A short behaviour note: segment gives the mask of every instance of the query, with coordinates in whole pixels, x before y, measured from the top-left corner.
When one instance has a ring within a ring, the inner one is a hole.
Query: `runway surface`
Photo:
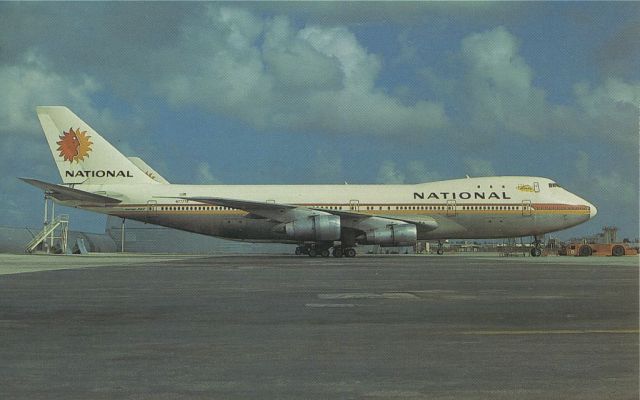
[[[465,256],[384,256],[349,259],[259,256],[244,257],[94,256],[0,256],[0,399],[518,399],[638,399],[638,258],[508,258]]]

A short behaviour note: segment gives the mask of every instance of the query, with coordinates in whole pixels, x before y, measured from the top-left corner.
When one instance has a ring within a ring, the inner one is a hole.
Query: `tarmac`
[[[339,259],[286,256],[150,256],[113,254],[78,256],[0,255],[0,399],[574,399],[637,399],[639,395],[638,257],[617,258],[453,256],[365,256]]]

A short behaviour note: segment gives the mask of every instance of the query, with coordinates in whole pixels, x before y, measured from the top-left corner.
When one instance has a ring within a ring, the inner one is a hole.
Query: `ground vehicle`
[[[578,256],[613,256],[638,255],[638,249],[630,246],[628,243],[569,243],[559,254],[563,255]]]

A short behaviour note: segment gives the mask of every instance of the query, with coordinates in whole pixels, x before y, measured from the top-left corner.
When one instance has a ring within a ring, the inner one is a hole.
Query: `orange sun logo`
[[[60,151],[60,156],[71,163],[74,161],[79,162],[84,160],[84,158],[89,156],[89,152],[92,151],[91,146],[94,143],[89,140],[90,136],[86,135],[86,131],[80,131],[79,128],[74,131],[71,127],[68,132],[63,132],[63,135],[58,137],[62,140],[56,142],[59,146],[57,150]]]

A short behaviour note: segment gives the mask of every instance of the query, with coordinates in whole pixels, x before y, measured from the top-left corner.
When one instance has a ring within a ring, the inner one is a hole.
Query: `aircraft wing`
[[[425,232],[433,230],[437,228],[438,224],[436,220],[429,216],[424,216],[409,218],[402,216],[392,216],[386,215],[382,217],[372,216],[367,214],[363,214],[351,211],[331,210],[325,210],[329,213],[340,216],[344,226],[362,230],[382,227],[390,224],[407,223],[416,225],[418,229]]]
[[[115,198],[84,191],[60,185],[29,178],[18,178],[25,182],[43,190],[51,197],[60,201],[76,201],[80,203],[102,204],[104,205],[121,203],[121,200]]]
[[[261,217],[271,219],[278,222],[289,222],[295,219],[316,215],[324,215],[331,214],[340,216],[344,226],[362,230],[389,225],[389,224],[408,223],[416,225],[419,230],[428,231],[434,230],[438,227],[438,223],[432,217],[426,216],[417,218],[391,217],[387,216],[379,217],[347,211],[324,209],[311,208],[302,206],[277,203],[272,203],[234,199],[211,197],[179,197],[183,199],[238,209],[243,210]]]
[[[267,218],[279,222],[289,222],[301,218],[316,215],[328,215],[329,213],[322,209],[322,211],[300,206],[277,203],[273,203],[245,200],[211,197],[178,197],[187,200],[216,205],[243,210],[260,217]]]

